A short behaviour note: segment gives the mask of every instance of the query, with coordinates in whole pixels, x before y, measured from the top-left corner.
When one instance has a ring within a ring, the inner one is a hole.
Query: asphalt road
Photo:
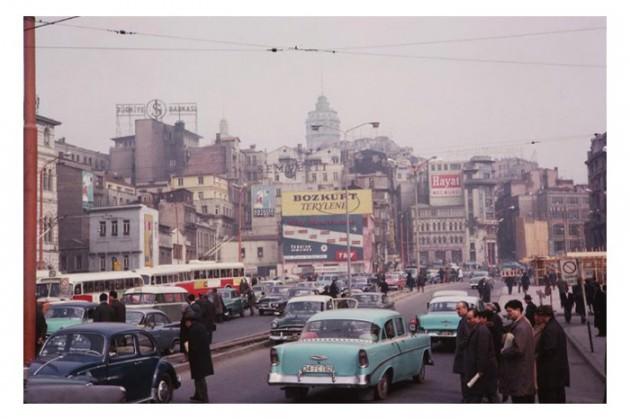
[[[215,374],[207,379],[210,399],[211,403],[285,403],[284,392],[277,387],[269,386],[266,381],[269,368],[269,348],[263,348],[246,353],[237,357],[223,360],[215,365]],[[434,346],[433,355],[435,365],[428,368],[426,381],[422,384],[408,382],[395,385],[385,403],[459,403],[461,399],[458,376],[451,372],[453,355],[449,350]],[[603,399],[603,384],[569,344],[569,354],[572,387],[567,389],[567,398],[570,403],[600,403]],[[330,390],[321,389],[310,391],[306,403],[360,403],[357,393],[350,390]],[[396,310],[408,318],[426,312],[426,304],[435,288],[423,294],[415,294],[396,303]],[[174,403],[187,403],[195,390],[188,371],[183,371],[182,376],[183,384],[174,394]],[[268,328],[272,316],[254,319],[237,319],[229,326],[236,326],[240,321],[245,328],[252,321],[265,321]],[[446,284],[439,289],[468,289],[462,284]],[[224,327],[225,330],[238,329],[233,327]]]

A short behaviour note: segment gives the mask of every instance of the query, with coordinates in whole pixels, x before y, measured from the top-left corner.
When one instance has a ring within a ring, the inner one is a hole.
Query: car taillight
[[[277,351],[275,348],[271,348],[270,355],[270,360],[272,365],[274,366],[279,364],[279,359]]]
[[[359,364],[361,368],[367,368],[369,364],[368,358],[367,354],[365,350],[360,350],[358,354],[358,358]]]

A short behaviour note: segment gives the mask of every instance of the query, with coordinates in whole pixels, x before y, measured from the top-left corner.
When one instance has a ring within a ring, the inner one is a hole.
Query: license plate
[[[452,336],[453,334],[453,332],[449,331],[442,331],[438,333],[440,334],[438,335],[445,336]]]
[[[302,371],[305,373],[331,373],[334,371],[332,367],[333,366],[325,365],[305,365]]]

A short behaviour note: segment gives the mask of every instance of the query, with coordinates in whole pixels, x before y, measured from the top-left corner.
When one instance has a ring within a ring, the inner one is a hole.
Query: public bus
[[[55,271],[41,270],[36,271],[36,294],[37,302],[47,303],[51,302],[68,300],[72,298],[72,292],[67,281],[62,281],[62,275],[57,274]]]
[[[43,302],[70,300],[71,299],[92,302],[99,302],[99,295],[102,293],[108,293],[112,290],[116,290],[121,298],[125,290],[143,285],[143,279],[138,273],[131,271],[107,271],[105,272],[77,273],[69,274],[58,274],[54,276],[43,277],[37,278],[36,285],[38,300]]]
[[[187,306],[186,297],[189,293],[184,289],[180,287],[160,285],[162,286],[148,286],[136,287],[126,290],[121,300],[126,304],[128,310],[147,308],[154,308],[163,311],[172,320],[178,320],[181,318],[182,310]]]

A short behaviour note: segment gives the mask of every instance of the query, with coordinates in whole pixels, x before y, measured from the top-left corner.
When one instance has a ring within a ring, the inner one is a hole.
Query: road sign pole
[[[587,332],[588,334],[591,353],[594,353],[594,348],[593,344],[592,333],[590,325],[590,317],[588,311],[585,289],[585,281],[582,276],[582,272],[580,260],[576,260],[579,276],[581,283],[582,294],[584,305],[584,312],[586,319]]]

